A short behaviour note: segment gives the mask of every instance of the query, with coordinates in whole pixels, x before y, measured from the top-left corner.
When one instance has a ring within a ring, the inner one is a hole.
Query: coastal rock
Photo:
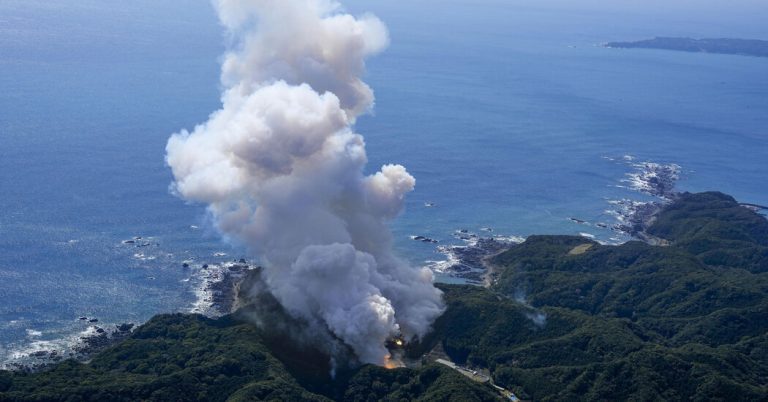
[[[235,305],[235,294],[236,290],[249,271],[261,269],[258,267],[252,267],[246,264],[236,263],[229,262],[229,263],[205,265],[208,268],[197,273],[202,282],[199,286],[197,300],[191,312],[203,314],[210,317],[218,317],[222,315],[231,313]]]
[[[135,325],[132,323],[122,323],[124,324],[117,325],[116,328],[118,331],[123,332],[127,332],[131,331],[134,327]]]
[[[431,243],[435,244],[439,242],[438,240],[423,236],[419,235],[415,236],[411,236],[411,239],[416,241],[420,241],[426,243]]]
[[[611,226],[612,230],[647,242],[651,244],[664,245],[660,241],[646,232],[647,228],[653,223],[655,217],[664,206],[678,199],[680,193],[676,189],[676,184],[680,177],[681,167],[675,163],[665,164],[650,162],[635,163],[633,157],[625,156],[624,159],[634,171],[627,173],[625,179],[621,180],[626,188],[651,196],[656,197],[659,201],[639,201],[628,199],[613,200],[609,201],[613,208],[608,212],[616,217],[617,223]]]
[[[109,330],[99,327],[92,327],[93,333],[80,337],[80,342],[72,348],[74,352],[74,357],[80,360],[85,359],[102,350],[124,339],[129,336],[134,326],[132,323],[125,323],[117,325],[115,330]],[[126,330],[120,330],[121,327]]]
[[[37,350],[22,354],[13,360],[4,364],[5,369],[22,372],[32,373],[47,369],[65,358],[83,361],[88,359],[96,353],[128,337],[136,325],[132,323],[122,323],[111,329],[104,328],[97,326],[90,326],[73,344],[57,344],[62,349],[49,349]]]
[[[500,236],[494,237],[480,237],[464,229],[454,233],[457,238],[465,241],[466,245],[439,246],[436,250],[448,258],[444,261],[432,263],[431,269],[460,279],[472,284],[480,284],[484,283],[489,270],[486,260],[523,240],[519,238],[509,238]]]

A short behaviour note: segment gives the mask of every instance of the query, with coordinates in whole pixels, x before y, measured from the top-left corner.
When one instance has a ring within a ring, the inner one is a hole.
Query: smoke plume
[[[388,45],[388,33],[382,22],[370,14],[357,18],[341,12],[339,4],[326,0],[215,0],[214,5],[231,41],[231,50],[224,55],[222,66],[222,107],[192,131],[181,130],[168,140],[166,160],[176,178],[172,189],[185,199],[206,204],[218,229],[226,237],[240,241],[265,262],[264,276],[269,289],[290,314],[331,333],[350,347],[362,362],[384,364],[389,356],[384,342],[399,333],[407,338],[422,337],[443,309],[440,291],[433,286],[433,277],[428,269],[411,267],[393,255],[388,222],[401,212],[405,194],[413,189],[416,181],[401,165],[386,165],[369,177],[362,173],[367,160],[363,138],[352,130],[357,117],[373,108],[373,91],[361,80],[367,57],[383,50]]]

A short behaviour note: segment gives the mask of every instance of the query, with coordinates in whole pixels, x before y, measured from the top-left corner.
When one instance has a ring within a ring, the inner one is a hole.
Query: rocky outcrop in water
[[[5,364],[5,369],[23,372],[35,372],[47,369],[60,361],[70,359],[85,360],[105,349],[127,338],[133,331],[135,324],[131,323],[123,323],[118,325],[106,327],[90,326],[70,345],[51,346],[50,348],[32,351],[18,357],[12,361]]]
[[[507,249],[512,245],[521,242],[521,238],[497,236],[493,237],[481,237],[464,229],[455,232],[454,237],[465,242],[465,245],[453,245],[439,246],[436,251],[446,256],[446,260],[433,263],[431,268],[441,273],[446,274],[468,283],[477,284],[484,284],[484,278],[488,270],[487,259]]]

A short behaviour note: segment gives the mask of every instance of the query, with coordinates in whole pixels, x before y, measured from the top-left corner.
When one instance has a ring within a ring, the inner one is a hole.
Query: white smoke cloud
[[[423,336],[443,309],[440,291],[434,287],[430,270],[412,267],[392,255],[392,239],[386,223],[401,212],[405,194],[413,190],[416,181],[401,165],[386,165],[377,173],[367,177],[362,173],[367,160],[363,138],[351,129],[357,117],[373,107],[373,92],[360,78],[365,69],[365,58],[384,49],[389,41],[385,26],[373,16],[357,18],[341,13],[338,3],[325,0],[216,0],[215,7],[232,40],[232,50],[225,55],[222,68],[222,108],[190,132],[183,130],[168,139],[166,160],[175,177],[174,190],[186,199],[207,204],[221,233],[242,242],[265,261],[265,277],[270,290],[291,315],[331,332],[352,348],[362,362],[384,364],[388,357],[385,340],[400,333],[409,338]]]
[[[222,70],[222,80],[225,85],[243,94],[251,93],[254,88],[276,80],[283,80],[292,85],[307,83],[318,93],[331,92],[339,98],[342,108],[348,112],[351,120],[371,107],[373,100],[373,92],[360,78],[365,68],[364,60],[367,56],[378,53],[388,45],[388,33],[382,22],[373,16],[367,16],[357,19],[347,14],[338,13],[339,4],[326,0],[215,0],[216,5],[222,22],[232,35],[237,50],[225,55]]]

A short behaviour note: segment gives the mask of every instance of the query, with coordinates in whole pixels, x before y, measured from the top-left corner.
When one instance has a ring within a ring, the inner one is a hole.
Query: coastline
[[[675,188],[682,168],[675,164],[662,164],[651,162],[636,162],[632,156],[626,155],[620,158],[605,158],[625,164],[633,169],[616,185],[653,198],[650,202],[628,199],[608,200],[610,215],[616,219],[615,223],[598,222],[592,223],[582,219],[568,218],[576,224],[593,226],[611,230],[619,234],[654,245],[667,246],[666,240],[656,238],[645,231],[654,221],[663,206],[675,200],[679,194]],[[446,260],[425,262],[433,272],[443,274],[459,283],[488,287],[496,281],[498,269],[492,261],[494,257],[525,241],[523,237],[494,234],[493,228],[484,227],[475,233],[465,229],[455,230],[451,237],[460,244],[438,245],[435,251],[444,255]],[[227,262],[209,263],[199,263],[189,260],[183,262],[184,268],[190,270],[189,282],[195,295],[195,301],[183,311],[213,318],[229,314],[239,307],[237,295],[241,284],[248,274],[260,268],[241,259]],[[68,338],[69,345],[30,349],[26,356],[20,356],[3,366],[8,369],[26,371],[40,370],[65,358],[73,358],[81,361],[129,336],[136,323],[123,323],[114,325],[90,326],[73,340]],[[427,243],[438,243],[434,239],[413,235],[411,239]],[[582,232],[585,241],[594,241],[593,236]],[[216,253],[214,257],[224,257],[224,253]],[[756,208],[751,204],[742,204],[748,208]]]
[[[31,373],[46,370],[62,361],[72,359],[82,362],[88,361],[94,355],[128,338],[141,323],[129,322],[113,324],[100,322],[98,318],[82,316],[76,320],[86,325],[84,329],[70,336],[48,341],[33,341],[28,346],[12,352],[11,357],[0,363],[0,370],[6,370]],[[237,261],[218,263],[202,264],[192,267],[188,261],[183,262],[184,267],[196,270],[190,275],[190,281],[197,282],[191,290],[195,295],[196,300],[182,311],[191,314],[198,314],[211,318],[216,318],[233,312],[237,307],[237,296],[240,285],[250,272],[260,268],[247,263],[243,258]]]
[[[617,245],[633,239],[659,246],[669,246],[668,242],[646,232],[664,206],[674,201],[680,195],[675,186],[680,178],[682,167],[674,163],[638,162],[634,156],[624,155],[618,158],[605,157],[604,159],[626,165],[630,170],[616,185],[652,199],[645,201],[627,198],[607,200],[609,207],[605,212],[614,218],[615,222],[594,222],[574,217],[567,218],[575,224],[611,230],[617,235],[611,238],[611,242],[597,241],[602,244],[610,244]],[[453,234],[454,238],[464,242],[464,245],[443,245],[435,247],[437,252],[445,255],[446,259],[442,261],[429,261],[428,266],[434,271],[448,275],[461,283],[489,287],[496,281],[496,268],[491,260],[497,255],[525,241],[526,237],[493,235],[482,236],[464,229],[458,229]],[[585,241],[596,241],[594,235],[588,233],[580,232]],[[490,233],[494,231],[490,228],[481,228],[483,232]],[[422,235],[417,238],[425,239]]]

